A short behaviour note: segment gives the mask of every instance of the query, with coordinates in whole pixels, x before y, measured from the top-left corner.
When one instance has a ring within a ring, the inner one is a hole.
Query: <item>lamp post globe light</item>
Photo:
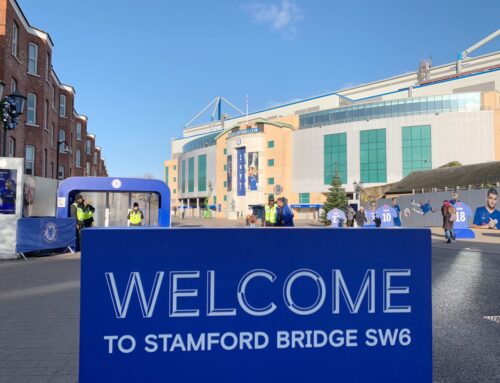
[[[6,149],[7,151],[7,131],[15,129],[20,117],[23,113],[25,105],[26,98],[15,91],[14,93],[5,97],[1,99],[0,104],[0,115],[2,119],[3,127],[3,134],[2,155],[7,156]],[[2,82],[0,82],[0,99],[2,96],[6,85]]]
[[[355,181],[353,182],[354,194],[354,200],[356,200],[358,204],[358,207],[361,203],[361,192],[363,188],[364,184],[361,180],[360,182]]]

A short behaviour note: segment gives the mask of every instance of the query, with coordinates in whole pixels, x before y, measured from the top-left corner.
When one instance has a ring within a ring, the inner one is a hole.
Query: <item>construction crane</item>
[[[458,53],[457,58],[456,70],[457,74],[461,73],[462,69],[462,63],[469,58],[469,54],[476,50],[495,38],[499,36],[500,36],[500,29],[499,29],[494,32],[486,37],[467,49],[462,52]]]

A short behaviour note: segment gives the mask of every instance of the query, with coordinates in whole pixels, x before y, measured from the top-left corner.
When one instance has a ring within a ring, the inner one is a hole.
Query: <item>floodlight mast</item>
[[[214,99],[207,105],[188,122],[183,128],[188,128],[189,126],[209,109],[213,106],[213,110],[211,114],[211,124],[215,121],[220,121],[223,119],[222,108],[222,103],[224,102],[230,107],[241,115],[245,115],[240,109],[230,102],[225,98],[221,96],[218,96]]]
[[[457,74],[462,72],[462,65],[463,61],[469,59],[469,54],[476,50],[500,35],[500,29],[499,29],[489,35],[478,42],[457,55],[457,61],[456,70]]]

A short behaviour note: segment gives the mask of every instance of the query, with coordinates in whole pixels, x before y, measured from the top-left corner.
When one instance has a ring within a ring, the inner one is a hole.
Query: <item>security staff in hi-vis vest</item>
[[[277,206],[276,204],[273,196],[270,196],[268,202],[268,203],[265,207],[265,226],[268,227],[276,226],[276,216]]]
[[[94,220],[94,216],[95,208],[90,204],[88,204],[84,199],[83,202],[84,217],[83,221],[84,227],[92,227]]]
[[[76,251],[80,251],[80,232],[84,227],[84,222],[87,217],[85,210],[84,200],[82,194],[76,194],[74,202],[71,206],[70,211],[70,216],[76,219]]]
[[[139,210],[139,206],[137,202],[136,201],[133,205],[133,209],[129,211],[127,218],[130,222],[130,226],[141,226],[142,224],[142,220],[144,219],[144,215],[140,209]]]

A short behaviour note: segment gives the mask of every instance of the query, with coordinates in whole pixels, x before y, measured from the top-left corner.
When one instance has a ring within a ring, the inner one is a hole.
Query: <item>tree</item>
[[[321,221],[326,225],[330,225],[331,223],[326,217],[327,213],[333,209],[336,208],[343,210],[346,208],[348,201],[347,196],[345,190],[342,186],[342,184],[338,170],[332,179],[332,181],[327,198],[322,207],[323,213],[321,217]]]
[[[441,166],[439,167],[441,168],[458,167],[462,166],[462,164],[458,161],[452,161],[448,163]]]

